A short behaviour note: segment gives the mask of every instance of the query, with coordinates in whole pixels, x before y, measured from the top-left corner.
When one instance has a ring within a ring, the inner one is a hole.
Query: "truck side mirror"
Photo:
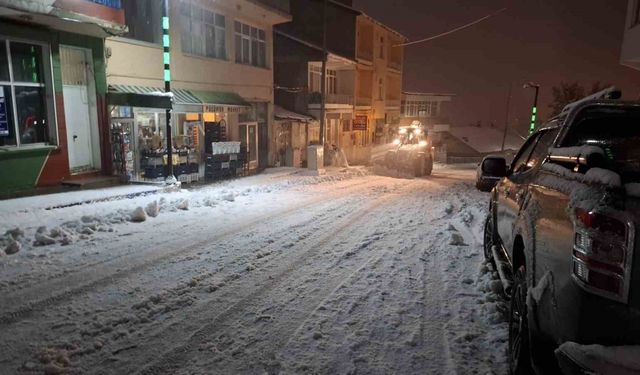
[[[478,167],[476,185],[477,189],[484,192],[490,192],[502,178],[508,174],[508,169],[506,159],[502,157],[488,156],[481,163]]]
[[[501,178],[507,176],[507,166],[506,159],[501,157],[491,157],[483,160],[481,168],[483,177],[496,178]]]

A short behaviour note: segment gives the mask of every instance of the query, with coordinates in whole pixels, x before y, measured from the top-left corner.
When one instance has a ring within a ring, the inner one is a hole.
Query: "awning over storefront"
[[[159,88],[127,85],[110,85],[108,95],[109,104],[126,106],[156,108],[171,108],[177,112],[193,112],[197,113],[208,112],[234,112],[243,111],[250,107],[250,104],[237,94],[226,92],[196,91],[181,89],[172,89],[171,95],[164,94],[164,90]]]
[[[110,105],[128,106],[135,107],[154,108],[171,109],[172,107],[171,96],[165,94],[158,88],[136,86],[124,85],[110,85],[107,94],[107,100]]]
[[[205,105],[205,112],[238,112],[243,111],[250,107],[249,103],[245,101],[242,97],[235,93],[227,92],[197,91],[189,91],[194,95]]]
[[[274,116],[276,120],[290,120],[302,122],[310,122],[314,120],[314,118],[310,116],[299,114],[285,109],[279,106],[274,106]]]

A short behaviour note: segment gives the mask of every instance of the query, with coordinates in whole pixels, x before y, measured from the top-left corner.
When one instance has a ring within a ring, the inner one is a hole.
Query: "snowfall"
[[[507,314],[499,280],[482,256],[482,228],[489,196],[474,189],[475,170],[438,166],[431,177],[416,179],[377,176],[365,168],[330,169],[325,176],[309,176],[299,169],[277,168],[255,176],[194,188],[159,188],[132,186],[0,201],[0,374],[459,374],[506,374]]]

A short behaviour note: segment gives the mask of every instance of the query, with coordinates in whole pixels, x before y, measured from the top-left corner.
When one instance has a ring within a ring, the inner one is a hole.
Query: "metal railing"
[[[397,99],[386,99],[385,102],[385,106],[388,107],[400,107],[401,105],[401,100]]]
[[[251,0],[256,2],[286,13],[290,13],[290,1],[288,0]]]
[[[356,106],[372,106],[372,98],[362,97],[357,97],[356,100]]]
[[[325,103],[328,104],[333,104],[354,105],[354,96],[347,94],[326,94]],[[319,92],[313,92],[309,94],[309,101],[308,99],[309,104],[320,104],[321,100],[321,96]]]

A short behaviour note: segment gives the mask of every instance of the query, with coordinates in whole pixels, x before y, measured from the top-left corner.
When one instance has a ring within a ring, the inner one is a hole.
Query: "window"
[[[527,140],[527,142],[522,147],[513,162],[511,169],[512,173],[521,173],[529,170],[530,168],[528,164],[529,157],[539,138],[540,134],[537,134]]]
[[[236,63],[251,65],[259,67],[267,67],[266,54],[266,33],[264,30],[244,24],[237,21],[235,23],[235,47]]]
[[[48,63],[43,52],[47,49],[40,45],[4,40],[0,40],[0,146],[16,146],[39,143],[48,143],[51,130],[48,117],[47,91],[44,81],[51,78],[45,74],[44,66]]]
[[[385,41],[384,37],[380,37],[380,44],[379,57],[382,59],[386,58],[385,57]]]
[[[199,7],[193,4],[188,0],[183,0],[180,4],[181,39],[182,51],[184,53],[213,58],[226,59],[226,17],[211,11]]]
[[[527,165],[530,169],[536,167],[541,164],[548,155],[548,151],[559,132],[559,128],[556,128],[543,132],[536,146],[532,153]]]
[[[161,23],[162,15],[162,7],[158,4],[157,0],[122,0],[122,5],[125,15],[125,22],[128,28],[128,32],[123,37],[156,44],[161,44],[163,31]]]
[[[322,72],[322,68],[318,66],[314,65],[309,65],[309,92],[321,92]],[[326,74],[326,94],[337,94],[337,73],[335,70],[331,70],[327,69]]]
[[[634,5],[632,17],[632,21],[631,25],[632,27],[637,25],[640,24],[640,0],[635,0]]]
[[[379,80],[378,89],[378,100],[384,100],[384,81],[381,77]]]

